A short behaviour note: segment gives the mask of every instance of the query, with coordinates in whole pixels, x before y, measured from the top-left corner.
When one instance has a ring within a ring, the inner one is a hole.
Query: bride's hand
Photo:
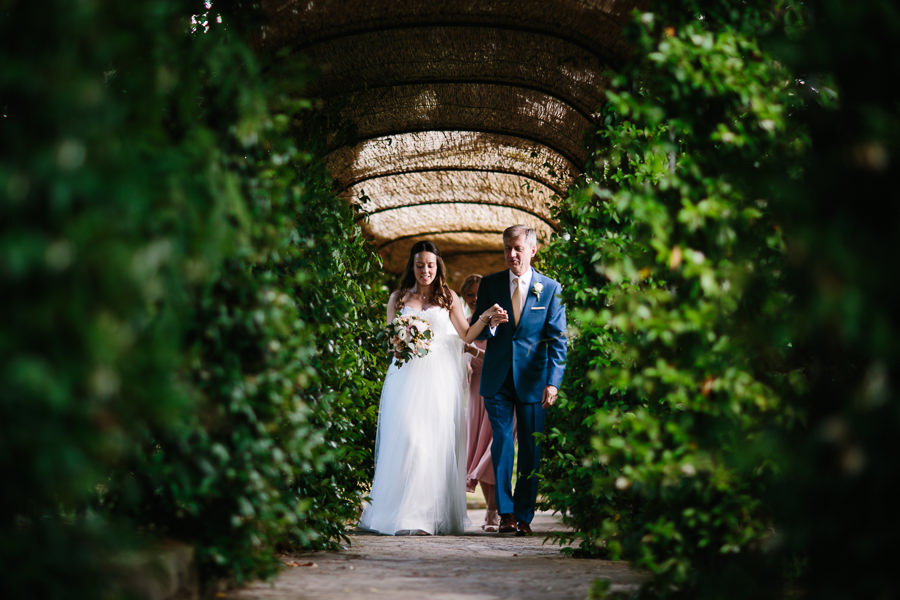
[[[491,327],[495,327],[500,324],[508,321],[508,314],[504,309],[497,304],[495,304],[483,314],[488,314],[487,325]]]

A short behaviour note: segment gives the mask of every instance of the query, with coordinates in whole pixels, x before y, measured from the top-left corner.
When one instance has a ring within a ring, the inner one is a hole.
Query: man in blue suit
[[[507,311],[508,320],[486,330],[487,344],[482,370],[480,389],[493,431],[491,454],[496,480],[497,507],[501,518],[499,532],[530,536],[536,504],[540,447],[533,434],[544,430],[545,410],[554,404],[563,378],[567,348],[565,310],[559,297],[561,289],[559,283],[535,271],[530,265],[538,247],[535,231],[522,225],[514,225],[503,232],[504,254],[508,269],[484,277],[479,288],[473,320],[496,303]],[[513,432],[514,416],[519,446],[516,487],[513,494],[511,481],[514,459]]]

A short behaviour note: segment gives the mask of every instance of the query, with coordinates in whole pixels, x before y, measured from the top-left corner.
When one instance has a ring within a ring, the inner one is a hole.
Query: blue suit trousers
[[[538,469],[540,458],[540,445],[535,441],[534,433],[543,433],[545,422],[545,410],[540,403],[522,403],[516,395],[511,369],[504,383],[495,395],[484,398],[485,408],[491,423],[493,434],[491,453],[496,483],[497,509],[500,514],[513,513],[517,521],[529,523],[533,520],[538,487]],[[511,481],[515,458],[513,416],[516,420],[518,443],[518,458],[516,468],[517,478],[514,492]]]

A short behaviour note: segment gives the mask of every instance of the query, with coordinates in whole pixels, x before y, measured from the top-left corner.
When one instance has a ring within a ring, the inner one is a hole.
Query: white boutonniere
[[[541,282],[534,282],[532,286],[532,292],[536,297],[538,301],[540,301],[540,297],[544,287]]]

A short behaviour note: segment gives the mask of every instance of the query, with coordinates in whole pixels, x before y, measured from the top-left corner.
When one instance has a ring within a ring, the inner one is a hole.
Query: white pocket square
[[[530,310],[546,310],[546,307],[544,306],[533,306],[535,307],[531,307]]]

